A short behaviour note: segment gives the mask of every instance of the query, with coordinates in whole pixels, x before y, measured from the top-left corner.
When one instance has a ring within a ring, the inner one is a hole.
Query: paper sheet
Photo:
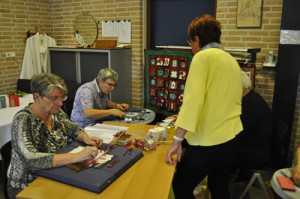
[[[84,129],[87,134],[91,137],[93,136],[98,137],[102,139],[103,139],[103,143],[107,143],[108,144],[112,141],[114,136],[113,135],[118,132],[123,131],[129,130],[128,129],[129,127],[116,126],[112,125],[98,124],[94,124],[96,125],[85,127]]]
[[[102,21],[102,37],[118,37],[118,22],[116,21]]]
[[[119,21],[102,21],[102,37],[106,38],[117,37],[118,39],[118,43],[122,43],[129,44],[131,43],[131,21],[127,20],[123,20]]]
[[[118,43],[131,43],[131,21],[120,21],[119,24],[119,32]]]

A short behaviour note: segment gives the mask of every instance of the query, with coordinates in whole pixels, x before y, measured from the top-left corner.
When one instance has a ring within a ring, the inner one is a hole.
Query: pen
[[[116,163],[120,161],[120,159],[118,158],[116,158],[108,164],[107,167],[111,167],[115,165]]]
[[[95,166],[95,168],[99,167],[105,164],[106,163],[108,162],[103,162],[105,163],[100,163]]]
[[[132,147],[130,147],[123,153],[123,157],[124,156],[129,152],[129,155],[131,155]]]

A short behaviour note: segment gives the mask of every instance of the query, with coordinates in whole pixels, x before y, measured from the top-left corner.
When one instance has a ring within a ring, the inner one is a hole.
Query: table
[[[295,192],[291,191],[288,191],[282,190],[278,182],[277,177],[278,176],[285,176],[280,172],[284,172],[287,176],[291,176],[290,172],[290,168],[285,168],[283,169],[277,170],[273,175],[271,182],[271,185],[273,189],[281,198],[286,199],[300,199],[300,187],[298,186],[296,186],[296,190]]]
[[[133,199],[151,199],[156,198],[161,199],[168,198],[169,192],[175,169],[175,165],[171,165],[165,162],[165,158],[166,152],[170,145],[159,145],[156,150],[148,152],[144,152],[144,157],[142,158],[124,173],[100,194],[91,192],[75,187],[41,177],[39,177],[30,184],[30,185],[17,195],[17,199],[32,198],[39,198],[48,199],[57,198],[72,199],[81,198],[90,199],[94,198],[105,199],[128,198]],[[136,124],[120,124],[109,122],[105,122],[105,124],[126,126],[130,128],[126,131],[132,134],[137,132],[140,133],[143,131],[147,134],[148,129],[152,128],[152,125]],[[172,135],[168,135],[167,139],[171,141]]]
[[[33,99],[33,95],[32,94],[28,94],[24,96],[19,98],[20,106],[16,107],[9,107],[8,95],[5,95],[6,98],[6,108],[4,108],[0,109],[0,148],[7,142],[11,140],[11,124],[16,113],[22,109],[30,103],[34,101]],[[5,96],[4,95],[0,95],[3,96]]]

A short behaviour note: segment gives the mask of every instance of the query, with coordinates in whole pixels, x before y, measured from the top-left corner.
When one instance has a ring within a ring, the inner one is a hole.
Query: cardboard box
[[[117,40],[97,40],[96,43],[95,47],[98,48],[108,49],[112,49],[116,48],[117,44]]]

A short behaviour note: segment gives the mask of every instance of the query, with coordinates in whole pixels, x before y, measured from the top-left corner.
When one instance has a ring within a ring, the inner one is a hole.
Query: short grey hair
[[[251,90],[253,87],[252,88],[252,83],[248,75],[245,71],[242,70],[241,72],[242,74],[242,83],[243,91]]]
[[[30,83],[31,91],[33,93],[40,93],[38,94],[42,96],[46,96],[48,95],[52,92],[54,88],[57,88],[61,91],[65,93],[66,96],[68,92],[65,82],[64,81],[61,77],[51,73],[42,73],[33,76]]]
[[[104,80],[110,79],[114,80],[116,83],[118,79],[118,75],[117,72],[112,69],[108,68],[104,68],[100,70],[96,78],[97,82],[101,79],[101,80],[106,81]]]

